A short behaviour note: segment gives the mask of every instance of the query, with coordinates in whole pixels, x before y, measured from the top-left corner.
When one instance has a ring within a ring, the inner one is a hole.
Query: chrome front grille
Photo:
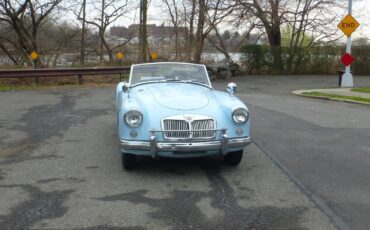
[[[164,130],[163,134],[165,139],[210,139],[215,137],[216,131],[214,131],[215,127],[216,127],[215,120],[211,118],[203,116],[187,115],[181,115],[162,120],[162,129]]]
[[[214,120],[210,119],[205,119],[207,120],[196,120],[192,122],[193,131],[194,130],[210,130],[215,129]],[[205,131],[203,132],[194,132],[193,134],[193,138],[211,138],[215,136],[215,131]]]
[[[164,132],[165,138],[189,138],[190,134],[190,132],[178,132],[181,131],[185,131],[190,130],[190,124],[184,120],[171,120],[167,119],[169,120],[164,120],[163,123],[164,127],[162,128],[165,130],[172,130],[168,132]]]

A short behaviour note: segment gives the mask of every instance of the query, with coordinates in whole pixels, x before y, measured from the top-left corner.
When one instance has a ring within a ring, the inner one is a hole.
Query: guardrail
[[[0,79],[7,78],[22,78],[35,77],[36,81],[36,84],[38,84],[38,77],[53,77],[74,76],[78,76],[78,84],[83,84],[83,75],[93,75],[116,74],[122,74],[129,73],[131,67],[95,67],[93,68],[79,68],[57,69],[36,69],[30,70],[32,69],[22,70],[0,70]]]

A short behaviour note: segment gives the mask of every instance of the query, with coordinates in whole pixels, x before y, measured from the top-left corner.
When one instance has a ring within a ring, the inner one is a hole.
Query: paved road
[[[126,227],[130,229],[188,229],[192,228],[215,229],[277,229],[329,229],[333,227],[326,216],[290,180],[255,144],[251,146],[240,167],[236,169],[225,167],[216,159],[179,161],[167,160],[143,160],[139,169],[130,173],[122,172],[119,159],[111,88],[96,89],[8,92],[0,94],[0,229],[40,228],[47,229],[53,228],[86,229]],[[297,97],[288,93],[293,89],[330,87],[336,84],[336,77],[280,77],[251,76],[233,79],[239,84],[239,95],[250,104],[253,122],[252,133],[255,140],[266,152],[276,158],[307,190],[313,194],[329,214],[340,217],[339,227],[348,226],[352,229],[366,229],[370,224],[370,177],[368,173],[370,168],[370,108],[365,106]],[[370,85],[370,78],[355,78],[355,84]],[[225,88],[226,82],[216,80],[215,87],[221,89]]]
[[[333,76],[308,76],[299,78],[292,76],[284,77],[250,76],[248,77],[235,79],[239,86],[241,97],[249,103],[252,113],[252,136],[267,151],[286,167],[305,187],[308,191],[312,193],[338,216],[351,229],[369,229],[370,221],[370,107],[361,105],[291,96],[290,91],[295,89],[326,88],[336,86],[337,78]],[[355,77],[355,83],[357,87],[364,86],[370,86],[370,77]],[[216,82],[217,88],[222,88],[227,82]]]
[[[257,145],[251,144],[239,168],[226,167],[217,159],[193,160],[162,160],[142,159],[139,168],[131,172],[123,172],[120,162],[118,140],[116,133],[112,88],[96,89],[48,90],[38,91],[0,92],[0,229],[177,229],[332,229],[336,229],[328,217],[292,181]],[[258,97],[263,95],[250,93],[241,96],[251,99],[256,139],[270,149],[273,130],[281,122],[286,122],[287,115],[266,109]],[[287,156],[296,150],[287,149]],[[280,150],[277,154],[284,156]]]

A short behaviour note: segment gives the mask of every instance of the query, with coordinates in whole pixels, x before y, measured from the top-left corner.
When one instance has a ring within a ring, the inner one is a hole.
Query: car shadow
[[[222,158],[218,157],[213,157],[191,158],[187,158],[183,159],[177,158],[159,158],[139,157],[136,168],[126,172],[141,174],[151,174],[151,177],[157,173],[159,176],[163,176],[163,173],[167,174],[171,174],[179,176],[185,176],[183,175],[191,176],[197,174],[201,171],[207,171],[217,173],[227,170],[231,170],[234,168],[223,164]]]

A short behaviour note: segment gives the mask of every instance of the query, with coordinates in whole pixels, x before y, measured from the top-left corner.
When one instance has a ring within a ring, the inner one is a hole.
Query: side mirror
[[[232,82],[228,84],[227,87],[227,91],[230,95],[234,95],[236,93],[237,89],[237,85],[234,83]]]
[[[123,82],[122,89],[122,90],[124,93],[128,91],[129,87],[128,83],[127,82]]]

